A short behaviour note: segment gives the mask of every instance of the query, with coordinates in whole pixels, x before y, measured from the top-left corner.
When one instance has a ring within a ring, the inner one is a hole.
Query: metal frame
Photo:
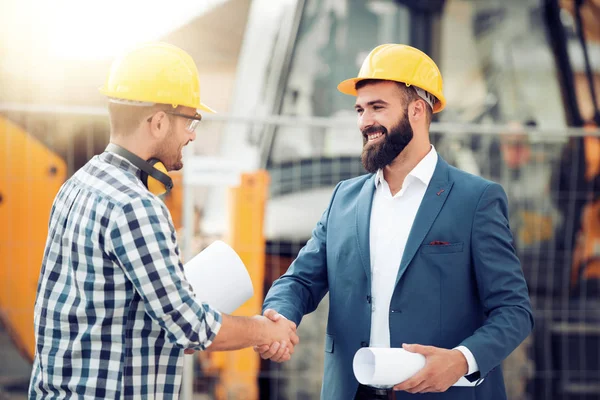
[[[228,114],[207,114],[203,116],[203,121],[218,121],[239,124],[294,126],[303,125],[308,127],[323,128],[343,127],[350,129],[357,129],[356,122],[353,118],[347,119],[319,117],[304,117],[281,115],[255,116],[240,116]],[[108,116],[107,109],[95,107],[52,105],[34,105],[14,103],[0,103],[0,112],[16,112],[34,114],[83,115],[98,116]],[[503,124],[483,124],[440,122],[431,122],[430,133],[446,133],[463,135],[468,134],[495,135],[510,134],[512,128]],[[518,131],[538,138],[543,137],[560,138],[589,136],[600,137],[600,128],[565,127],[553,128],[540,128],[524,126]]]
[[[285,55],[280,66],[280,71],[275,87],[267,88],[274,92],[273,102],[270,106],[272,115],[279,115],[283,106],[283,99],[290,72],[290,65],[296,49],[297,38],[306,4],[306,0],[298,0],[293,19],[292,27],[287,38],[284,40],[288,43],[285,47]],[[268,163],[269,155],[271,152],[274,144],[275,132],[274,126],[270,126],[263,131],[262,136],[262,141],[259,156],[259,168],[266,168]]]
[[[574,75],[567,48],[567,40],[560,14],[561,10],[558,0],[545,0],[544,7],[544,16],[546,20],[547,33],[551,48],[554,54],[557,67],[558,78],[561,90],[565,113],[568,125],[580,127],[584,125],[579,109],[575,89]]]

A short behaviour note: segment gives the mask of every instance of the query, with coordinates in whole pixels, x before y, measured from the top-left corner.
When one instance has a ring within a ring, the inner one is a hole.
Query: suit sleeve
[[[324,212],[312,232],[312,236],[300,251],[297,257],[290,266],[286,273],[276,280],[268,292],[263,305],[263,311],[267,309],[273,309],[299,325],[303,316],[314,311],[322,299],[328,291],[327,258],[326,248],[327,228],[328,220],[336,193],[341,184],[340,182],[335,189],[328,207]]]
[[[479,297],[486,316],[484,324],[471,336],[461,343],[473,353],[479,367],[481,377],[485,377],[490,371],[501,363],[529,334],[533,327],[533,317],[526,282],[514,248],[512,234],[509,227],[506,194],[500,185],[492,183],[482,193],[473,219],[471,240],[472,256]]]

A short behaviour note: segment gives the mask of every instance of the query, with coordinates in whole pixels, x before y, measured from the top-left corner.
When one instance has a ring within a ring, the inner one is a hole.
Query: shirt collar
[[[134,165],[128,160],[127,160],[121,156],[111,152],[106,151],[98,155],[99,159],[120,169],[131,173],[141,178],[141,171],[138,167]]]
[[[411,170],[407,176],[411,176],[416,178],[422,182],[427,186],[431,180],[435,170],[437,164],[438,156],[437,152],[432,144],[431,149],[423,159]],[[374,183],[376,187],[384,180],[383,170],[379,169],[376,174]]]

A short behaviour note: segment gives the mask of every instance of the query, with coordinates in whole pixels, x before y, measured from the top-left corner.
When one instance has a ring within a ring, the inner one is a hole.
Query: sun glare
[[[110,58],[133,45],[143,42],[157,40],[217,5],[228,0],[180,0],[168,2],[161,0],[105,0],[101,2],[94,2],[71,0],[61,0],[52,11],[54,15],[50,32],[50,54],[58,58],[68,60],[96,60]]]

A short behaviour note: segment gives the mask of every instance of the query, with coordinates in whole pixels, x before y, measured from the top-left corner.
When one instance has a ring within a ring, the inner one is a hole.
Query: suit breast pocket
[[[325,352],[329,353],[333,353],[334,351],[334,339],[333,335],[327,334],[326,333],[325,340]]]
[[[463,251],[464,243],[462,242],[458,242],[454,243],[435,245],[431,245],[429,244],[421,246],[421,253],[426,254],[442,254],[455,253],[459,253]]]

